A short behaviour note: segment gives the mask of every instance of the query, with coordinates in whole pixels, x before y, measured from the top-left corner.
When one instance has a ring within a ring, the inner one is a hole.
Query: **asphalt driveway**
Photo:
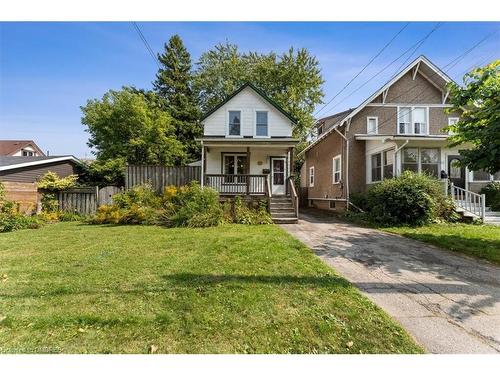
[[[319,212],[309,211],[302,213],[298,225],[281,225],[284,229],[306,244],[325,262],[353,283],[369,298],[402,324],[411,335],[428,351],[434,353],[500,353],[500,268],[491,264],[449,252],[421,242],[395,235],[342,222]]]

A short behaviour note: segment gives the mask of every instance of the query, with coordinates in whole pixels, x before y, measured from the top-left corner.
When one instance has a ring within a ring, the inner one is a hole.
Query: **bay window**
[[[398,134],[415,134],[419,135],[424,134],[428,134],[428,115],[427,117],[428,107],[398,107]]]
[[[371,181],[373,182],[380,181],[386,179],[392,178],[394,174],[393,170],[394,150],[390,149],[371,155]]]

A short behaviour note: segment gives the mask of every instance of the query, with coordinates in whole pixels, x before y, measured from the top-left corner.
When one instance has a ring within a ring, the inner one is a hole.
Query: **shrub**
[[[437,180],[425,175],[406,171],[401,176],[391,179],[387,179],[371,187],[368,192],[367,197],[367,206],[370,218],[376,222],[387,225],[399,225],[403,224],[412,225],[422,225],[448,212],[448,201],[444,194],[441,184]]]
[[[0,232],[9,232],[14,230],[25,229],[33,229],[37,228],[41,226],[41,221],[37,217],[33,216],[27,216],[19,212],[19,204],[13,201],[5,200],[5,190],[3,185],[0,181]]]
[[[56,191],[65,190],[74,187],[78,178],[78,175],[70,175],[61,179],[56,173],[49,171],[43,176],[41,178],[37,183],[37,187],[42,190],[52,191]]]
[[[236,197],[234,201],[234,208],[232,211],[232,223],[252,225],[261,224],[272,224],[272,219],[266,210],[267,206],[267,203],[263,201],[258,203],[257,207],[252,208],[241,199],[241,197]]]
[[[496,211],[500,210],[500,182],[496,181],[495,182],[491,182],[480,190],[480,194],[485,194],[486,202],[486,206],[490,207],[492,210]]]
[[[135,205],[143,207],[160,208],[161,206],[161,199],[155,192],[151,185],[147,184],[143,184],[145,185],[140,185],[133,188],[117,194],[113,196],[113,200],[114,204],[121,208],[130,208]]]

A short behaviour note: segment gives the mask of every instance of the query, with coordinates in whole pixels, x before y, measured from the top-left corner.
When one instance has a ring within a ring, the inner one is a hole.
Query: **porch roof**
[[[408,140],[413,141],[413,140],[418,141],[446,141],[449,136],[444,134],[442,135],[393,135],[389,134],[385,135],[381,134],[375,134],[371,135],[363,134],[355,134],[355,140],[379,140],[383,142],[390,141],[395,141],[400,140],[404,141]]]
[[[278,146],[285,147],[294,147],[300,140],[293,138],[227,138],[221,137],[219,138],[204,138],[200,139],[202,145],[207,146],[234,147],[274,147]]]

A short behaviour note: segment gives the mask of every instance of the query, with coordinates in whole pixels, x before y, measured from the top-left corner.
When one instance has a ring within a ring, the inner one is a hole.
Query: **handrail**
[[[451,183],[450,194],[456,206],[470,212],[484,220],[485,216],[485,195],[476,193],[473,192],[454,185],[455,184]]]
[[[265,192],[267,203],[267,210],[269,214],[271,211],[271,197],[272,195],[270,186],[269,175],[267,175],[265,179],[265,183],[264,184],[265,188]]]
[[[298,197],[293,180],[293,176],[289,176],[291,177],[288,177],[288,181],[290,189],[290,193],[292,200],[292,202],[296,217],[298,218],[298,205],[299,207]]]

